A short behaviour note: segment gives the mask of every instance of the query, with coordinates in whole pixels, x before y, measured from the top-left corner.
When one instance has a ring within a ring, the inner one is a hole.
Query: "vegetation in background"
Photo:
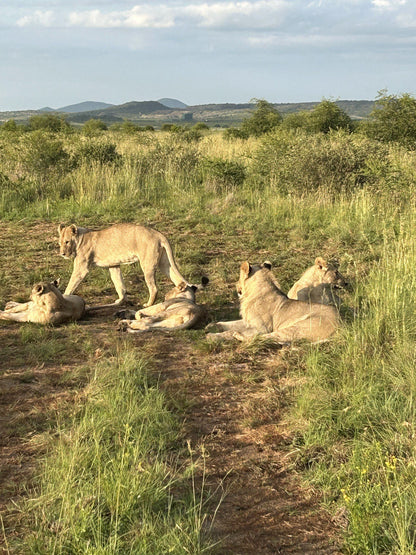
[[[370,115],[369,121],[362,124],[362,130],[371,137],[384,142],[396,142],[410,149],[416,149],[416,99],[411,95],[407,93],[400,95],[390,95],[385,90],[380,92],[376,102],[375,108]]]
[[[318,254],[338,256],[354,286],[344,310],[345,326],[338,339],[321,346],[300,346],[290,372],[304,384],[295,388],[291,415],[294,432],[290,449],[294,463],[323,493],[332,513],[345,516],[345,551],[352,553],[416,553],[416,525],[415,440],[416,428],[414,363],[416,331],[415,316],[416,156],[412,126],[416,118],[416,103],[409,94],[399,97],[383,96],[371,121],[356,128],[326,100],[312,113],[293,116],[291,126],[266,110],[274,124],[264,133],[236,134],[197,129],[198,139],[186,135],[191,130],[131,133],[115,128],[95,136],[42,129],[18,133],[12,124],[0,127],[0,214],[3,219],[73,221],[90,225],[119,221],[152,222],[174,237],[186,274],[198,274],[202,266],[217,284],[210,301],[217,312],[232,299],[231,290],[241,258],[271,258],[282,286],[286,291]],[[169,546],[176,552],[178,539],[171,536],[175,515],[187,522],[188,513],[170,502],[169,486],[156,486],[156,501],[145,496],[144,506],[120,487],[118,500],[104,491],[113,478],[107,456],[128,473],[131,453],[138,456],[141,428],[130,410],[125,430],[116,417],[124,400],[112,407],[106,392],[116,386],[102,367],[104,383],[98,395],[92,383],[90,403],[81,408],[71,434],[63,428],[62,438],[73,435],[72,460],[63,440],[59,448],[67,454],[49,460],[48,476],[59,475],[54,465],[64,461],[67,477],[58,496],[47,489],[48,477],[38,504],[46,510],[35,520],[42,531],[51,515],[65,514],[60,542],[64,550],[81,553],[88,540],[103,549],[107,540],[117,547],[128,541],[141,542],[132,531],[128,507],[134,504],[134,514],[153,514],[154,520],[144,536],[152,547],[155,534],[160,538],[159,553]],[[84,416],[91,410],[101,422],[101,398],[113,416],[99,434],[87,432]],[[142,397],[147,388],[126,370],[124,386]],[[165,456],[155,470],[162,484],[172,484]],[[31,537],[34,546],[52,545],[52,530]],[[147,471],[131,478],[134,487],[152,475],[147,458],[142,467]],[[90,482],[100,493],[75,494],[81,482],[87,491]],[[162,433],[167,442],[159,447],[165,454],[171,435]],[[114,436],[120,437],[120,451],[116,454]],[[75,483],[74,469],[85,469]],[[189,532],[193,545],[197,545],[197,534]],[[98,445],[105,445],[104,453],[98,454]]]

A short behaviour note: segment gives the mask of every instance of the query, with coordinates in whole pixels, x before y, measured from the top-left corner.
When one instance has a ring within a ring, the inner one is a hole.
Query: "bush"
[[[310,112],[305,114],[306,127],[309,131],[327,133],[332,130],[344,129],[348,131],[352,129],[352,120],[336,103],[326,99],[325,99]]]
[[[247,132],[241,129],[237,128],[226,128],[223,134],[225,139],[229,140],[236,139],[248,139],[249,135]]]
[[[197,122],[192,128],[193,130],[198,131],[202,131],[209,130],[209,126],[206,123],[202,122]]]
[[[384,142],[396,142],[408,148],[412,149],[416,149],[416,99],[409,94],[404,94],[400,96],[388,95],[385,91],[381,91],[376,102],[375,108],[370,115],[370,120],[360,125],[360,129],[368,136]]]
[[[120,162],[122,157],[116,150],[116,144],[108,142],[92,141],[82,143],[75,154],[75,160],[78,161],[89,164],[94,163],[98,163],[102,165],[107,164],[116,164]]]
[[[203,179],[206,186],[216,192],[220,192],[225,189],[238,187],[242,185],[246,177],[246,171],[244,166],[240,162],[224,160],[219,158],[205,158],[202,163],[202,167]]]
[[[332,132],[326,135],[318,134],[312,135],[303,131],[291,132],[280,130],[262,140],[261,145],[255,154],[252,170],[252,178],[257,179],[260,175],[264,184],[270,184],[282,193],[295,193],[299,194],[318,190],[322,190],[332,193],[349,192],[366,184],[374,184],[378,182],[379,176],[371,171],[372,164],[379,168],[385,161],[389,151],[378,143],[351,135],[344,131]]]
[[[98,119],[90,119],[83,124],[82,128],[82,132],[86,135],[90,137],[93,137],[99,135],[104,131],[108,129],[106,124],[102,121]]]
[[[69,156],[63,146],[62,141],[55,138],[42,130],[37,130],[23,136],[18,145],[16,154],[18,158],[16,162],[18,175],[21,169],[25,175],[45,179],[51,173],[61,173],[70,170],[70,161]]]
[[[56,133],[56,132],[67,131],[71,129],[69,124],[66,120],[64,116],[55,114],[43,114],[41,115],[36,115],[29,118],[29,129],[35,131],[39,130],[43,130]]]
[[[250,136],[260,136],[271,131],[281,124],[282,117],[278,111],[269,103],[265,100],[261,99],[262,100],[255,100],[256,108],[251,116],[243,121],[241,128],[243,132]]]
[[[0,126],[0,130],[4,132],[16,132],[20,129],[19,128],[15,120],[14,119],[10,119],[5,122]]]

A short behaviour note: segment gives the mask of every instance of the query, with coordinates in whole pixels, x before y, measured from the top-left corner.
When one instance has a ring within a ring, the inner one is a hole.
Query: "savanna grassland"
[[[126,220],[156,227],[169,238],[182,274],[195,283],[205,274],[211,282],[198,299],[207,306],[207,321],[234,319],[239,312],[234,286],[241,262],[270,260],[282,289],[286,292],[318,255],[337,259],[351,287],[342,293],[342,329],[333,341],[320,345],[299,344],[279,349],[260,339],[244,344],[211,345],[202,329],[131,337],[119,332],[111,312],[89,316],[79,322],[54,328],[0,321],[2,482],[0,491],[2,540],[5,553],[195,553],[415,553],[416,475],[416,285],[415,213],[416,156],[411,141],[384,135],[346,123],[319,130],[295,117],[290,125],[271,114],[272,128],[253,134],[248,126],[230,133],[194,128],[153,132],[129,128],[74,130],[63,125],[57,130],[0,126],[0,212],[1,218],[0,309],[9,300],[26,300],[35,281],[60,277],[65,287],[73,265],[57,256],[57,225],[62,222],[96,228]],[[93,269],[77,291],[90,305],[116,298],[107,270]],[[138,266],[123,268],[132,302],[144,303],[148,294]],[[159,275],[161,292],[166,292],[170,284]]]

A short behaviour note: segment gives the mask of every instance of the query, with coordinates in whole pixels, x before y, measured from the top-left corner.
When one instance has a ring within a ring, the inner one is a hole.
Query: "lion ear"
[[[71,224],[70,228],[72,232],[73,235],[77,235],[78,233],[78,229],[76,225],[75,224]]]
[[[35,290],[37,294],[41,294],[44,290],[44,288],[43,284],[40,284],[40,283],[35,286]]]
[[[271,262],[267,261],[266,260],[263,264],[263,267],[269,270],[273,269],[272,268],[272,266]]]
[[[251,271],[251,267],[248,261],[246,261],[241,264],[241,268],[240,269],[243,274],[247,277],[248,277]]]
[[[60,279],[60,278],[58,278],[56,279],[51,283],[57,288],[59,287]]]
[[[58,231],[59,235],[61,235],[63,230],[65,229],[65,225],[61,223],[60,223],[58,227]]]
[[[317,257],[315,260],[315,265],[319,268],[321,269],[327,266],[327,264],[325,260],[321,257]]]

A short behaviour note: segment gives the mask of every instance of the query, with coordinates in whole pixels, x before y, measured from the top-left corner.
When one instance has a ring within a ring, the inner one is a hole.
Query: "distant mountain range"
[[[66,106],[56,109],[46,107],[39,110],[35,110],[0,112],[0,122],[12,119],[19,121],[26,121],[33,115],[44,113],[60,113],[65,114],[68,121],[75,124],[81,124],[91,119],[99,119],[108,124],[129,120],[142,125],[150,124],[157,127],[165,123],[173,123],[202,121],[212,125],[222,126],[237,125],[253,111],[254,105],[249,103],[240,104],[226,103],[189,106],[179,100],[168,98],[163,98],[156,101],[132,101],[117,105],[102,102],[88,101]],[[340,100],[335,103],[354,119],[366,118],[374,107],[374,101],[364,100]],[[273,104],[282,115],[297,112],[303,110],[307,111],[312,109],[320,102],[305,102],[303,103],[283,103]]]
[[[90,112],[114,107],[116,105],[103,102],[91,101],[85,101],[83,102],[66,106],[55,109],[48,107],[41,108],[38,112],[52,112],[75,113]],[[169,98],[158,99],[153,106],[153,111],[159,108],[158,103],[165,107],[173,109],[186,109],[187,105],[178,100]],[[137,106],[137,104],[143,104],[145,103],[133,102],[129,102],[118,106],[119,110],[129,112]],[[151,110],[150,105],[147,105],[146,111]]]

